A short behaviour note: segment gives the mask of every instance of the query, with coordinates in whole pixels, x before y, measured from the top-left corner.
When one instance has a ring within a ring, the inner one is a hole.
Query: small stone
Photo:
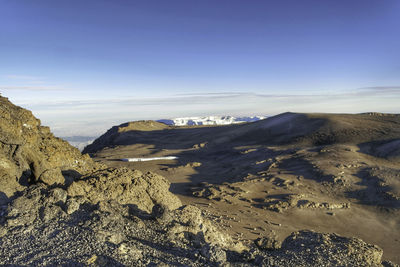
[[[50,202],[58,204],[65,203],[67,199],[67,192],[64,190],[60,188],[56,188],[52,190],[50,194],[50,198],[49,200]]]
[[[69,200],[68,198],[67,205],[67,214],[71,214],[78,210],[79,210],[80,206],[80,202],[75,198],[70,198]]]
[[[255,248],[251,248],[250,250],[245,250],[241,255],[244,260],[250,262],[255,260],[257,256],[258,252]]]
[[[61,172],[62,171],[58,168],[54,168],[56,169],[50,169],[46,170],[40,175],[39,180],[48,185],[52,185],[57,184],[62,185],[65,183],[65,179]]]
[[[255,240],[255,245],[256,243],[257,247],[263,250],[273,250],[280,249],[281,247],[281,242],[279,242],[276,238],[272,237],[263,237]]]
[[[137,216],[134,216],[133,215],[132,220],[135,224],[135,227],[141,229],[142,229],[146,228],[146,224],[138,217]]]
[[[90,266],[106,267],[115,265],[115,263],[111,258],[99,255],[100,256],[94,255],[87,261],[87,264]]]
[[[161,224],[166,224],[170,223],[173,219],[172,213],[171,212],[167,206],[166,206],[158,204],[154,205],[152,209],[152,213],[153,217],[157,219],[157,221]]]
[[[118,248],[118,253],[124,256],[125,258],[136,261],[140,260],[143,258],[143,254],[142,251],[125,243],[122,243]]]
[[[7,228],[0,225],[0,238],[6,235],[8,231]]]
[[[213,246],[205,245],[201,250],[201,254],[211,262],[222,263],[226,262],[227,258],[226,256],[226,252],[221,248],[217,246]]]
[[[124,234],[120,233],[112,233],[108,236],[107,241],[109,242],[117,245],[124,241],[126,237]]]
[[[92,257],[87,260],[87,264],[90,265],[94,264],[96,262],[97,258],[96,254],[95,256],[94,254]]]
[[[42,216],[41,217],[44,222],[48,222],[55,218],[57,218],[61,217],[64,212],[63,211],[59,206],[58,206],[53,205],[44,207],[42,212]]]

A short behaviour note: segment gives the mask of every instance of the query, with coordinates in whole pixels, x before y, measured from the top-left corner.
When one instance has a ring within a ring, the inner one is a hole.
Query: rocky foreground
[[[40,121],[28,111],[12,104],[6,98],[0,97],[0,264],[19,266],[50,266],[54,265],[71,266],[269,266],[393,266],[392,262],[382,261],[383,250],[376,246],[368,244],[359,239],[341,237],[335,234],[319,233],[307,230],[294,232],[282,242],[267,236],[261,236],[252,244],[244,245],[220,230],[218,224],[210,220],[210,216],[198,208],[188,205],[182,206],[180,199],[169,191],[170,182],[156,173],[135,171],[125,168],[112,168],[95,162],[64,141],[53,136],[49,129],[40,125]]]

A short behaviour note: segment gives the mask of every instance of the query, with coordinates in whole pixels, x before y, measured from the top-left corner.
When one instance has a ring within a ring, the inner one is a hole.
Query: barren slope
[[[384,257],[399,263],[400,231],[399,151],[400,147],[400,116],[392,114],[307,114],[286,113],[261,121],[246,124],[212,127],[187,127],[179,128],[167,126],[148,131],[134,130],[102,135],[98,142],[86,148],[84,152],[90,152],[95,160],[111,166],[124,166],[129,168],[154,171],[169,179],[172,183],[171,191],[179,195],[183,203],[195,205],[209,213],[239,240],[254,240],[261,236],[273,236],[281,241],[293,231],[305,229],[341,234],[350,237],[358,237],[384,248]],[[128,163],[119,161],[120,158],[139,157],[156,157],[160,156],[179,156],[178,160]]]

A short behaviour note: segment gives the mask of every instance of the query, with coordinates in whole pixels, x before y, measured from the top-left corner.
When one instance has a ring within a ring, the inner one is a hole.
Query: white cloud
[[[23,75],[9,74],[10,75],[5,75],[5,78],[9,79],[18,80],[24,80],[33,81],[42,80],[45,78],[36,76]]]
[[[387,94],[400,93],[400,86],[374,86],[372,87],[366,87],[360,88],[357,90],[361,93],[378,94]]]
[[[56,85],[49,83],[45,77],[27,75],[11,74],[0,76],[0,92],[7,91],[53,91],[68,90],[60,85]]]
[[[3,77],[6,82],[13,86],[13,85],[20,86],[20,85],[27,86],[38,85],[42,85],[46,83],[45,80],[47,80],[43,77],[27,75],[11,74],[7,74],[9,75],[4,75]]]
[[[288,111],[299,112],[322,112],[355,113],[372,111],[385,112],[399,112],[400,92],[399,87],[371,87],[332,93],[306,94],[266,94],[254,92],[221,92],[199,93],[176,94],[164,97],[133,97],[107,98],[103,96],[99,99],[84,97],[80,94],[75,94],[68,97],[50,97],[50,92],[43,92],[41,97],[34,100],[29,98],[22,99],[18,94],[11,100],[24,107],[32,110],[35,115],[42,120],[43,124],[49,126],[59,135],[99,135],[112,126],[129,121],[145,119],[159,119],[189,116],[224,115],[242,116],[255,115],[272,115]],[[56,91],[53,96],[59,95]]]
[[[64,88],[62,88],[50,86],[12,86],[0,85],[0,91],[6,91],[10,90],[11,91],[15,90],[26,91],[49,91],[49,90],[53,91],[62,90],[67,90]]]

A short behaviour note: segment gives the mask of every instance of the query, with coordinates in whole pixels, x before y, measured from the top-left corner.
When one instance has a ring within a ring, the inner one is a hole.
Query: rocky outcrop
[[[151,212],[154,204],[162,204],[172,210],[177,208],[182,205],[178,197],[169,192],[170,182],[163,177],[149,172],[144,174],[139,171],[133,171],[126,168],[108,168],[106,169],[101,169],[87,175],[83,176],[78,180],[73,182],[68,188],[68,195],[72,197],[81,197],[86,199],[90,202],[94,204],[98,203],[102,201],[113,200],[121,204],[129,204],[136,205],[141,211]]]
[[[44,184],[40,183],[25,188],[5,209],[0,207],[0,265],[7,265],[11,264],[35,266],[39,265],[86,266],[154,266],[163,263],[170,265],[203,266],[211,266],[217,262],[227,261],[227,254],[234,245],[229,236],[221,232],[208,220],[204,218],[200,210],[192,206],[185,206],[171,211],[167,206],[158,204],[154,206],[152,214],[144,212],[129,204],[122,204],[117,201],[105,199],[93,204],[91,197],[79,196],[69,197],[66,190],[58,188],[51,189]],[[163,207],[164,213],[156,213],[157,207]]]
[[[26,186],[40,182],[50,185],[65,185],[68,181],[70,175],[74,173],[86,173],[97,166],[87,155],[83,155],[76,149],[63,140],[55,137],[50,131],[48,127],[41,126],[40,121],[33,116],[31,112],[22,108],[16,106],[9,102],[6,98],[0,97],[0,203],[5,203],[17,192],[22,190]]]
[[[202,215],[202,211],[196,207],[191,205],[184,206],[175,210],[171,210],[167,207],[159,205],[153,206],[153,215],[160,224],[163,225],[169,238],[173,243],[180,242],[186,243],[187,245],[191,244],[197,246],[201,246],[202,243],[206,243],[226,249],[240,251],[246,248],[239,242],[234,243],[231,237],[219,231],[216,226]]]
[[[114,200],[121,204],[131,204],[146,212],[150,213],[154,204],[162,204],[167,206],[171,209],[175,209],[182,205],[176,196],[169,192],[170,183],[164,177],[150,173],[143,174],[137,171],[110,168],[94,162],[88,155],[83,155],[76,149],[63,140],[54,136],[47,127],[41,126],[40,121],[33,116],[31,112],[14,105],[5,98],[0,96],[0,204],[4,204],[10,201],[17,193],[32,185],[37,184],[68,189],[68,197],[80,197],[94,204],[101,201]],[[120,131],[137,127],[128,125]]]
[[[347,238],[332,234],[325,234],[308,231],[294,232],[282,242],[270,237],[262,237],[256,240],[253,246],[246,248],[238,243],[234,244],[230,237],[222,233],[209,221],[205,219],[200,210],[192,206],[184,206],[172,211],[161,205],[154,205],[151,214],[138,210],[129,205],[124,205],[112,200],[101,201],[95,204],[84,198],[67,196],[67,192],[59,188],[52,188],[40,183],[25,188],[19,197],[14,199],[5,210],[0,208],[0,265],[24,265],[35,266],[39,265],[84,266],[159,266],[163,264],[177,266],[382,266],[382,248],[368,244],[357,238]],[[72,203],[80,203],[78,209],[68,212]],[[383,266],[393,266],[389,261]]]

